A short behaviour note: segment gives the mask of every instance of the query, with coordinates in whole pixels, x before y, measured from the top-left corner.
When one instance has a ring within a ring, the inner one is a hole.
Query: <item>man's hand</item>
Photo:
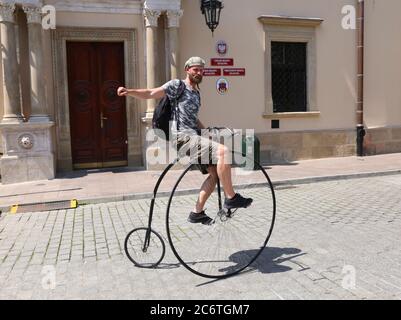
[[[117,90],[118,97],[119,96],[127,96],[128,94],[128,90],[124,87],[119,87]]]

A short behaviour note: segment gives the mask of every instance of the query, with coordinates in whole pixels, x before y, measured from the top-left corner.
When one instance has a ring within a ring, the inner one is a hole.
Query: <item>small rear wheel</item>
[[[162,238],[158,233],[151,229],[143,227],[137,228],[129,232],[125,239],[124,245],[124,249],[126,254],[130,261],[134,263],[135,266],[143,268],[156,268],[163,259],[165,254],[165,244]]]

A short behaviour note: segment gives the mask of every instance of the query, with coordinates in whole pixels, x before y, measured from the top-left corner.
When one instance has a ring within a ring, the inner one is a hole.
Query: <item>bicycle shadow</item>
[[[296,262],[290,260],[305,255],[306,253],[297,248],[266,247],[251,265],[243,271],[236,275],[234,275],[235,277],[254,272],[265,274],[281,273],[289,271],[293,269],[287,265],[283,265],[284,262],[290,261],[295,264],[306,270],[303,266],[300,265]],[[249,256],[253,256],[258,250],[247,250],[234,253],[227,259],[237,264],[219,270],[222,274],[224,273],[228,274],[233,271],[238,269],[241,265],[243,261],[249,260]],[[228,278],[223,278],[221,279],[217,279],[197,285],[197,286],[201,286],[226,279]]]
[[[266,247],[252,264],[247,269],[234,276],[240,276],[252,272],[259,272],[264,274],[288,272],[293,269],[286,265],[281,264],[287,261],[290,261],[295,258],[305,255],[299,248],[288,248]],[[250,257],[254,256],[258,250],[246,250],[237,252],[228,257],[228,261],[234,262],[235,264],[225,268],[219,269],[222,275],[225,273],[228,274],[238,269],[243,263],[243,261],[248,261]],[[182,267],[181,263],[165,263],[161,262],[155,269],[174,269]],[[195,262],[187,262],[189,265],[201,263],[212,262],[214,261],[199,261]],[[227,278],[217,279],[198,285],[198,286],[225,279]],[[296,264],[305,270],[305,268],[292,260],[292,263]]]
[[[154,269],[168,269],[166,270],[170,269],[174,269],[179,268],[182,266],[181,263],[177,262],[178,263],[161,263]]]
[[[266,247],[261,253],[255,261],[249,266],[250,269],[264,273],[279,273],[286,272],[292,270],[292,268],[286,265],[282,265],[282,263],[306,254],[307,253],[302,253],[300,249],[296,248],[288,248],[270,247]],[[238,264],[233,266],[221,269],[220,271],[229,273],[233,270],[237,269],[241,264],[245,256],[252,256],[256,254],[258,250],[245,250],[247,251],[242,251],[232,254],[229,258],[229,260]]]

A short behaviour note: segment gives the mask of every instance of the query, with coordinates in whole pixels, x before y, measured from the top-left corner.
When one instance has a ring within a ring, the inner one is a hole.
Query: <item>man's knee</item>
[[[213,179],[217,180],[218,177],[217,170],[216,166],[212,165],[209,165],[208,167],[208,171],[210,175]]]
[[[225,163],[230,164],[231,155],[230,150],[229,148],[225,146],[220,144],[218,148],[217,153],[218,158],[224,161]]]
[[[217,152],[218,156],[224,156],[229,154],[229,148],[228,148],[225,146],[221,144],[218,147],[218,148]]]

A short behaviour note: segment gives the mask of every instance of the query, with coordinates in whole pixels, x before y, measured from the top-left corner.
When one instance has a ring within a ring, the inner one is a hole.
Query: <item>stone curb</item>
[[[341,180],[346,180],[351,179],[394,175],[401,174],[401,169],[397,170],[393,170],[374,172],[365,172],[359,173],[345,174],[326,176],[320,176],[300,178],[278,180],[273,182],[274,187],[283,186],[287,186],[303,184],[308,184],[318,182]],[[103,203],[127,201],[132,200],[151,199],[153,196],[153,192],[148,192],[146,193],[137,193],[125,195],[121,195],[95,198],[95,197],[86,198],[78,199],[78,205],[84,205],[99,204]],[[8,213],[10,209],[10,206],[0,206],[0,211],[4,213]],[[165,192],[158,192],[157,197],[166,197],[170,195],[170,192],[163,191]],[[180,195],[184,195],[186,194],[193,193],[195,189],[180,191]]]

